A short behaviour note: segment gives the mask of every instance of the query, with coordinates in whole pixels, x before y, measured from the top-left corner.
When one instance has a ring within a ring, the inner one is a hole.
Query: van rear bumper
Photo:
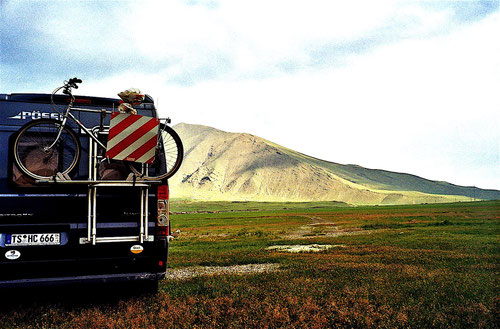
[[[128,273],[110,274],[96,275],[74,276],[63,277],[43,278],[36,278],[0,281],[0,288],[34,287],[70,284],[87,283],[113,283],[122,282],[145,281],[158,281],[165,278],[165,272],[152,273],[148,272],[142,273]]]

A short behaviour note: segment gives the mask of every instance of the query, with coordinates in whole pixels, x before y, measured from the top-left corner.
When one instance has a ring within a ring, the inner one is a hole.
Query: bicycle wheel
[[[174,175],[178,169],[179,169],[183,159],[183,145],[181,140],[177,133],[170,127],[164,124],[160,124],[157,148],[156,146],[155,159],[153,165],[148,165],[147,173],[143,173],[143,165],[139,163],[128,162],[130,169],[134,174],[147,180],[160,180],[167,179]]]
[[[61,122],[56,120],[48,119],[38,119],[30,122],[21,128],[15,138],[13,148],[15,161],[21,171],[27,175],[35,179],[46,179],[52,177],[58,173],[67,174],[76,167],[80,156],[81,147],[78,138],[71,128],[64,126],[57,143],[51,149],[47,149],[54,141],[61,126]]]

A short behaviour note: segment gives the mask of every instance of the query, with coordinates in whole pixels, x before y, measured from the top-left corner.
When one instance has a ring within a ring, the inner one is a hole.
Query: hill
[[[302,154],[253,135],[245,133],[231,133],[205,126],[181,123],[174,127],[183,140],[185,152],[184,162],[178,173],[170,179],[171,188],[176,198],[185,198],[201,200],[304,201],[338,201],[353,204],[400,204],[434,202],[467,201],[473,199],[500,199],[500,191],[459,186],[444,182],[431,181],[414,175],[366,168],[355,165],[345,165],[322,160]]]

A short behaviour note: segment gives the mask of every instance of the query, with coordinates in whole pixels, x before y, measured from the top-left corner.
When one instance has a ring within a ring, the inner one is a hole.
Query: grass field
[[[196,203],[172,202],[172,220],[174,231],[181,230],[171,244],[169,264],[170,271],[189,271],[194,268],[251,264],[275,264],[278,269],[264,273],[202,275],[162,281],[158,295],[131,295],[118,292],[114,298],[104,297],[95,298],[86,291],[78,291],[87,298],[76,301],[69,292],[37,302],[20,302],[4,306],[0,315],[0,326],[7,328],[238,328],[248,327],[269,328],[497,328],[500,305],[499,283],[500,255],[500,201],[409,206],[351,207],[335,203],[258,203],[252,202]],[[294,253],[265,249],[277,245],[312,245],[335,245],[327,251]]]

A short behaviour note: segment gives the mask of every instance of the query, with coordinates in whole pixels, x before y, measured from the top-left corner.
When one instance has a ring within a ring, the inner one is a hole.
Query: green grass
[[[205,276],[179,281],[163,281],[157,296],[123,296],[111,301],[64,304],[54,300],[7,308],[0,316],[0,323],[7,328],[166,328],[295,328],[497,328],[500,302],[499,286],[500,252],[500,201],[404,206],[350,207],[332,203],[304,203],[208,202],[202,203],[172,202],[172,226],[181,231],[171,244],[169,267],[178,269],[197,265],[214,266],[261,263],[279,263],[280,271],[261,274]],[[345,245],[325,252],[293,254],[266,250],[268,246],[280,244],[309,244],[313,243]],[[345,235],[328,235],[335,227]]]
[[[297,209],[330,209],[333,207],[347,207],[348,205],[342,202],[329,201],[312,203],[308,202],[266,202],[244,201],[234,201],[230,202],[222,201],[212,201],[200,202],[185,200],[179,200],[173,199],[171,202],[171,211],[176,212],[183,212],[200,213],[209,211],[214,212],[223,212],[246,211],[269,210],[274,211],[278,210]]]

